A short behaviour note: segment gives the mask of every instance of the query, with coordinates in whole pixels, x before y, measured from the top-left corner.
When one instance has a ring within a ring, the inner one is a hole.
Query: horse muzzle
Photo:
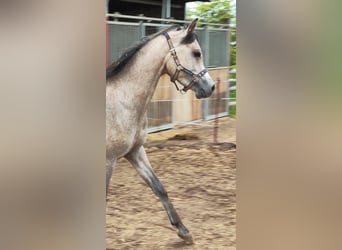
[[[214,91],[215,89],[215,85],[213,81],[209,81],[209,80],[204,79],[200,81],[199,80],[198,84],[194,85],[196,86],[195,91],[196,98],[200,99],[210,97]]]

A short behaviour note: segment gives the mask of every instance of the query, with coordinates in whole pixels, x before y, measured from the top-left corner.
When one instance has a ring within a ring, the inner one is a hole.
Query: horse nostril
[[[212,86],[212,91],[216,90],[215,89],[215,85]]]

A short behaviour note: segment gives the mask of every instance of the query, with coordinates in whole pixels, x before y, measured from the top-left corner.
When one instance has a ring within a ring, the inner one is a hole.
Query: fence
[[[229,92],[231,93],[230,95],[231,97],[232,92],[236,92],[236,76],[233,76],[235,77],[229,79]],[[229,99],[234,99],[235,101],[231,101],[229,102],[229,106],[236,106],[236,102],[236,98],[231,98]],[[236,70],[232,70],[231,69],[230,74],[236,74]]]
[[[204,63],[209,69],[209,73],[214,80],[220,79],[220,88],[220,93],[216,90],[212,96],[206,99],[197,100],[193,92],[189,91],[183,95],[176,91],[173,84],[171,84],[168,76],[161,76],[154,95],[148,107],[148,120],[149,132],[152,132],[173,127],[175,124],[185,122],[203,119],[211,119],[217,117],[217,111],[219,116],[224,116],[229,114],[229,91],[228,76],[229,54],[229,30],[227,25],[217,24],[210,24],[211,27],[217,25],[218,28],[212,28],[204,27],[195,29],[199,38],[199,42],[203,52]],[[170,25],[170,23],[185,23],[185,21],[122,15],[117,14],[107,14],[112,20],[107,20],[107,56],[108,54],[107,63],[112,63],[133,43],[143,37],[154,33]],[[217,108],[217,97],[220,101],[219,108]]]

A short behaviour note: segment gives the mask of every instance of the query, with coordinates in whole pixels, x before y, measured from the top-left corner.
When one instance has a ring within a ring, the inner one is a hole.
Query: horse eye
[[[199,58],[201,57],[201,52],[199,51],[194,51],[193,54],[194,57]]]

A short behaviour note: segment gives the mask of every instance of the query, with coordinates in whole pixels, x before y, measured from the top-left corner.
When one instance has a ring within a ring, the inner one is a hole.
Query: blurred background
[[[106,25],[111,26],[110,22],[128,21],[116,15],[110,2],[73,0],[17,0],[0,2],[0,107],[1,111],[0,134],[0,200],[0,249],[106,249],[106,232],[116,227],[106,228],[105,169],[105,67],[109,59],[106,49]],[[225,55],[230,55],[235,44],[238,52],[237,61],[239,89],[237,93],[238,102],[237,137],[237,249],[267,250],[290,249],[306,250],[341,249],[341,151],[341,27],[341,1],[316,1],[240,0],[236,2],[238,12],[236,23],[233,17],[219,26],[227,36]],[[211,218],[211,208],[201,214],[195,213],[194,220],[185,220],[195,226],[190,229],[207,232],[201,241],[234,244],[235,233],[231,231],[227,236],[227,223],[234,222],[233,216],[227,221],[220,217]],[[179,195],[172,195],[186,218],[191,218],[192,207],[181,203],[188,201],[223,204],[234,200],[235,194],[224,191],[224,199],[211,185],[203,189],[188,190],[189,198],[184,200],[179,187]],[[211,164],[213,172],[206,170],[213,184],[223,180],[216,175],[222,165],[228,166],[235,164],[231,157],[219,157],[233,150],[221,150],[229,144],[216,145],[219,149],[211,150],[209,142],[213,142],[212,136],[203,146],[204,153],[199,153],[202,146],[196,139],[188,149],[197,157],[191,160],[200,166],[201,156],[218,154],[220,163]],[[178,162],[172,153],[172,148],[182,151],[182,141],[166,140],[167,147],[151,142],[148,153],[159,152],[168,155],[164,161]],[[155,18],[167,18],[161,24],[168,25],[168,16],[183,22],[187,18],[182,11],[178,14],[176,6],[164,9],[165,16],[161,16],[163,1],[155,1],[155,5],[149,5],[147,9],[160,8]],[[227,85],[233,85],[233,59],[229,56],[224,71],[227,78],[221,82],[226,98],[236,98],[227,94]],[[176,235],[167,228],[153,224],[151,230],[165,228],[164,235],[172,235],[170,249],[187,247],[178,245]],[[118,224],[128,229],[127,237],[144,231]],[[226,99],[230,107],[222,111],[232,115],[232,99]],[[223,175],[227,182],[234,183],[228,170],[230,166]],[[232,216],[236,207],[228,207],[223,215]],[[200,6],[214,1],[193,4],[188,13]],[[199,24],[199,32],[206,28],[208,32],[214,27]],[[210,222],[210,230],[199,221],[196,217]],[[125,13],[119,9],[120,15],[136,16],[142,13]],[[208,134],[192,132],[204,141]],[[233,37],[235,22],[238,30],[235,43]],[[232,137],[220,136],[223,142],[232,141]],[[183,117],[172,118],[172,122],[182,122]],[[199,186],[208,182],[203,177],[203,181],[196,179]],[[214,223],[220,221],[216,236]],[[180,172],[172,168],[175,173],[178,182]],[[150,121],[157,119],[158,115],[150,115]],[[208,119],[210,131],[215,126]],[[218,249],[208,244],[205,249]],[[184,120],[195,110],[191,108]],[[133,204],[128,204],[131,209],[138,208]],[[187,12],[183,2],[180,8]],[[149,20],[135,19],[137,23]],[[166,216],[164,212],[154,218]],[[175,135],[165,135],[164,140]],[[169,184],[170,193],[175,189]],[[189,184],[180,181],[182,187]],[[191,247],[204,248],[199,244]],[[166,179],[172,180],[170,173]]]

